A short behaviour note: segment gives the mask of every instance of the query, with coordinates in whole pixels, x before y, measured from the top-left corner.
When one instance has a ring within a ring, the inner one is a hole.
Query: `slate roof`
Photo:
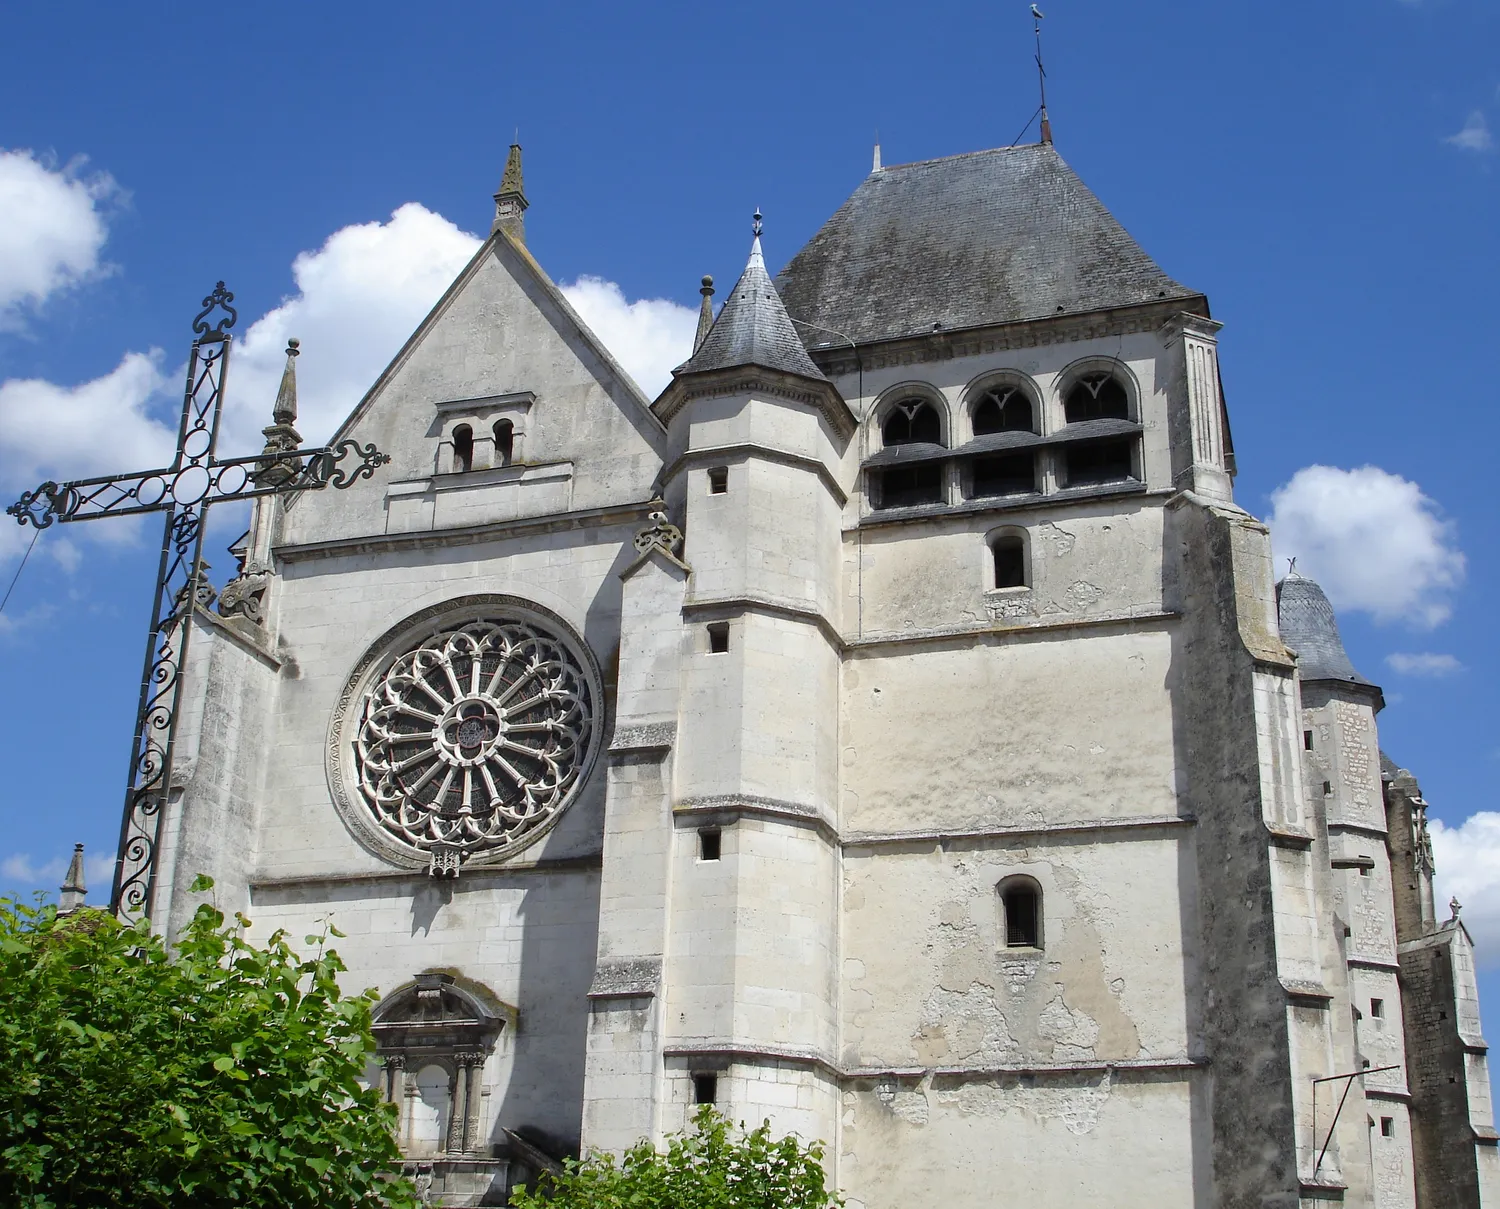
[[[755,237],[747,266],[721,309],[710,330],[691,358],[673,372],[677,375],[753,365],[824,381],[826,377],[811,360],[766,270],[759,237]]]
[[[1371,687],[1375,687],[1354,669],[1341,640],[1334,611],[1321,587],[1312,579],[1292,574],[1277,584],[1277,601],[1280,630],[1284,644],[1297,654],[1299,673],[1303,681],[1336,681]]]
[[[787,310],[800,321],[822,325],[860,343],[930,332],[936,324],[951,330],[1172,299],[1195,300],[1207,312],[1200,295],[1170,278],[1155,264],[1048,143],[984,151],[874,170],[779,275],[776,282]],[[804,328],[800,332],[808,345],[839,342],[838,334]]]

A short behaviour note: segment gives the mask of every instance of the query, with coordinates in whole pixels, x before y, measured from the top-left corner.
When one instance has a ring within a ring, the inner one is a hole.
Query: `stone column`
[[[482,1077],[486,1054],[476,1051],[459,1055],[462,1075],[467,1079],[463,1128],[463,1153],[468,1154],[478,1153],[481,1147],[480,1128],[480,1114],[482,1095]]]
[[[469,1068],[468,1064],[470,1055],[458,1052],[455,1056],[454,1076],[450,1085],[450,1113],[445,1150],[449,1154],[461,1154],[465,1151],[464,1137],[468,1106]]]

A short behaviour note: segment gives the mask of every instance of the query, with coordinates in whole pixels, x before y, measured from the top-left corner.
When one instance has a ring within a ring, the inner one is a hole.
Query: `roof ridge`
[[[978,149],[954,154],[895,164],[883,164],[879,171],[888,172],[992,155],[997,155],[1002,153],[1051,147],[1049,143],[1038,142],[1034,143],[1005,145],[998,147]]]

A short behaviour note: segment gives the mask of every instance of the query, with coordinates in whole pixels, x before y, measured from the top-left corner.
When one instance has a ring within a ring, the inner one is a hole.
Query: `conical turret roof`
[[[1302,681],[1336,681],[1370,687],[1375,686],[1355,670],[1342,642],[1333,607],[1318,582],[1292,572],[1277,585],[1278,618],[1283,642],[1298,655],[1298,669]]]
[[[772,369],[820,381],[827,381],[808,354],[766,270],[761,246],[757,213],[755,237],[746,267],[694,355],[674,372],[679,375],[748,366]]]

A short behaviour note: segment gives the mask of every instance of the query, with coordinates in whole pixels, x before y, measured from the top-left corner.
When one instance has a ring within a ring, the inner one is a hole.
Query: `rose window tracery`
[[[498,855],[534,837],[565,807],[591,756],[596,707],[593,680],[570,644],[532,617],[471,617],[431,633],[392,660],[365,690],[350,748],[360,796],[381,833],[434,858],[434,866],[457,872],[457,856]]]

